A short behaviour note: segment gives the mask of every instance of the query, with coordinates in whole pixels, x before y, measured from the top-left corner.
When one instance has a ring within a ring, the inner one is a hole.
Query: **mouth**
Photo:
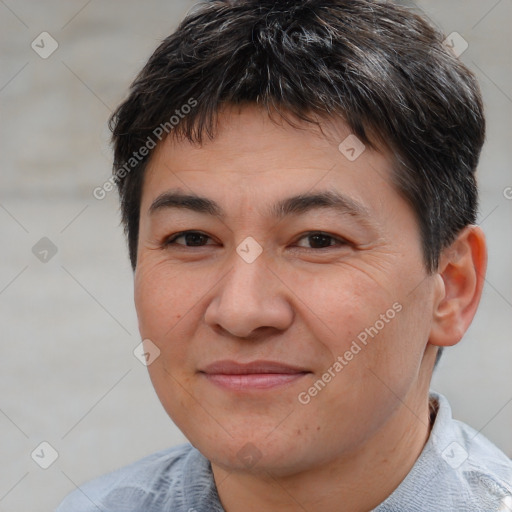
[[[273,361],[255,361],[248,363],[238,363],[234,361],[225,360],[218,361],[205,367],[199,373],[204,375],[210,382],[225,389],[239,391],[260,390],[273,388],[290,384],[300,379],[311,372],[303,368]]]

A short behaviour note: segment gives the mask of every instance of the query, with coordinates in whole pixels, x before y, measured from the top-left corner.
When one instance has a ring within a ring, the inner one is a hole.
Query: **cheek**
[[[155,264],[143,263],[137,266],[134,285],[134,297],[138,320],[140,333],[143,338],[150,338],[158,344],[158,340],[164,340],[165,336],[180,320],[189,308],[190,295],[184,279],[179,273],[166,267],[162,264]]]
[[[336,349],[337,353],[346,350],[348,345],[366,328],[374,324],[380,314],[386,312],[393,304],[392,294],[384,287],[359,269],[333,267],[332,272],[296,279],[302,299],[309,309],[308,317],[316,322],[325,333],[325,338],[332,349]]]
[[[188,324],[182,321],[186,314],[188,322],[192,319],[191,288],[190,282],[179,272],[162,263],[151,264],[146,260],[137,266],[134,284],[134,296],[141,338],[151,340],[159,349],[159,355],[147,368],[156,393],[165,409],[176,424],[181,427],[184,421],[179,411],[192,411],[195,405],[192,395],[182,392],[185,389],[191,389],[192,366],[187,356],[188,341],[192,336],[186,331]]]
[[[324,347],[325,357],[322,361],[326,368],[332,367],[338,357],[342,358],[343,369],[336,373],[335,383],[330,389],[351,389],[351,396],[358,396],[362,391],[361,385],[369,391],[376,396],[386,391],[379,378],[401,391],[408,386],[411,379],[417,371],[425,344],[423,333],[426,329],[419,320],[415,297],[404,292],[398,278],[393,286],[381,276],[377,280],[374,275],[359,268],[334,269],[331,275],[319,275],[299,282],[302,289],[307,290],[306,301],[312,310],[307,314],[311,322],[309,329],[316,331],[316,338]]]

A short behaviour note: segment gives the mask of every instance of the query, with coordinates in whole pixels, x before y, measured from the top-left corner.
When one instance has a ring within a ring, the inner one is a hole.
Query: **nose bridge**
[[[267,298],[271,295],[273,287],[269,281],[275,278],[272,273],[268,268],[269,263],[269,251],[264,249],[264,243],[259,235],[258,240],[252,236],[245,236],[234,248],[228,259],[228,266],[231,268],[224,282],[225,289],[223,294],[242,297],[247,293],[247,300],[255,301],[259,301],[266,296]]]
[[[237,336],[244,337],[249,336],[252,331],[261,327],[274,327],[280,329],[285,329],[291,320],[293,315],[284,291],[285,288],[267,266],[269,262],[264,253],[257,254],[257,248],[251,240],[244,240],[233,254],[229,261],[230,269],[218,286],[215,294],[207,308],[204,320],[211,326],[218,325]]]
[[[272,287],[268,282],[269,278],[272,274],[267,267],[267,257],[263,253],[263,247],[260,251],[251,241],[246,239],[237,246],[236,250],[231,259],[231,270],[227,277],[226,288],[229,293],[233,293],[241,297],[247,294],[247,299],[255,301],[261,300],[260,294],[270,296]]]

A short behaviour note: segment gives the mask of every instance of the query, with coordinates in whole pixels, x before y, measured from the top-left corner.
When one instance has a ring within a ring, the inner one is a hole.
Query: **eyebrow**
[[[369,220],[370,214],[368,208],[351,198],[335,190],[325,190],[320,192],[300,194],[283,199],[272,205],[268,211],[269,216],[276,219],[281,219],[288,216],[304,214],[312,210],[321,209],[331,209],[364,220]],[[178,190],[169,190],[159,195],[152,203],[148,210],[150,215],[154,214],[158,211],[174,208],[188,210],[199,213],[213,216],[223,219],[227,216],[219,204],[212,199],[192,194],[188,194]]]

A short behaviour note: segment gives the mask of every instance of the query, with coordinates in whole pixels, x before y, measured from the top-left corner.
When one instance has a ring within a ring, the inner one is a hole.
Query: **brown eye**
[[[307,239],[312,249],[322,249],[332,247],[336,245],[346,245],[347,241],[338,238],[328,234],[319,232],[313,232],[315,233],[310,233],[303,236],[298,240]]]
[[[194,231],[186,231],[184,232],[178,233],[167,239],[164,243],[165,246],[174,245],[180,245],[188,247],[197,247],[202,246],[207,244],[203,242],[206,242],[210,237],[200,232]],[[176,241],[180,239],[184,239],[185,243],[177,243]]]

